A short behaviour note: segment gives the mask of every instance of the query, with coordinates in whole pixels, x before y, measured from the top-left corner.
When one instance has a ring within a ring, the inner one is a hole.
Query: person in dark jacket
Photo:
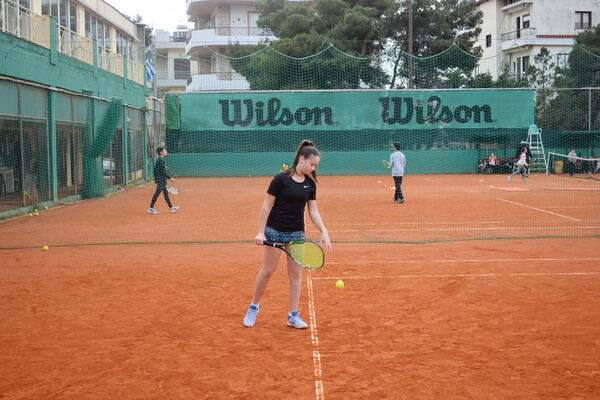
[[[153,214],[158,214],[159,212],[153,208],[161,192],[163,192],[165,200],[170,209],[170,212],[175,212],[179,207],[171,204],[166,186],[167,178],[174,182],[174,178],[169,174],[164,157],[167,155],[167,150],[162,147],[158,147],[157,152],[159,156],[155,163],[154,170],[153,169],[155,181],[157,186],[150,205],[147,211]]]

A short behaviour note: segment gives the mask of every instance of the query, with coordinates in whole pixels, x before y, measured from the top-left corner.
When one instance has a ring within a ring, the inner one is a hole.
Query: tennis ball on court
[[[48,246],[43,246],[43,250],[46,251],[50,250],[49,249]]]
[[[34,215],[39,216],[39,213],[37,212],[34,213],[36,214]]]
[[[379,184],[383,183],[379,180],[376,182]]]
[[[33,214],[31,213],[29,213],[29,215],[31,218]]]
[[[388,186],[384,185],[383,184],[383,188],[386,188]]]
[[[345,288],[344,287],[344,282],[341,280],[337,280],[335,284],[336,288],[341,289]]]
[[[46,205],[45,207],[46,211],[48,208]]]

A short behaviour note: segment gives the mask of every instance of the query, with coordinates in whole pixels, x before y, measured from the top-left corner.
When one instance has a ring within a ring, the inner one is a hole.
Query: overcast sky
[[[168,2],[161,0],[105,0],[111,5],[121,12],[133,18],[138,14],[142,16],[142,22],[156,29],[162,29],[172,32],[176,30],[177,25],[183,25],[194,26],[187,22],[186,7],[186,0],[172,0]]]

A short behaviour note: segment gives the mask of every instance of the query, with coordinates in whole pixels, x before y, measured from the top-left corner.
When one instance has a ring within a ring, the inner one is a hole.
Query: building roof
[[[476,6],[477,6],[486,2],[490,1],[492,0],[477,0],[476,2]]]

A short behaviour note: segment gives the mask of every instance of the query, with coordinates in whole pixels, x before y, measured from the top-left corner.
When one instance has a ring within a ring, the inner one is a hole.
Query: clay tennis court
[[[406,177],[403,186],[406,204],[393,204],[389,176],[323,176],[319,188],[319,208],[335,245],[322,270],[304,273],[300,310],[310,329],[300,331],[286,326],[287,277],[282,260],[262,302],[256,325],[246,329],[242,324],[263,250],[253,244],[259,208],[270,178],[189,178],[176,181],[182,194],[172,200],[182,209],[170,215],[162,198],[157,204],[158,216],[144,212],[155,187],[151,184],[130,188],[101,199],[89,200],[41,211],[39,216],[24,216],[1,222],[0,319],[0,398],[23,399],[276,399],[287,398],[314,399],[384,398],[397,399],[523,399],[564,398],[595,399],[600,396],[600,327],[599,181],[538,175],[524,183],[493,175],[427,175]],[[345,289],[335,289],[335,280],[344,279]],[[311,224],[306,236],[318,238]]]

